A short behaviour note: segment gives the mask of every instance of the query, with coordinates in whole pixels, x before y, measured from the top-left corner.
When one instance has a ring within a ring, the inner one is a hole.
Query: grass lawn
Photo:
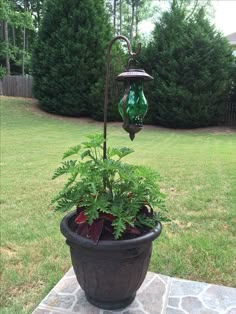
[[[68,249],[59,230],[59,223],[64,214],[53,211],[49,204],[52,197],[63,183],[63,178],[55,181],[50,180],[55,168],[59,165],[62,154],[66,149],[83,141],[88,134],[102,131],[102,124],[84,120],[58,117],[40,112],[32,108],[32,101],[21,99],[2,97],[1,102],[1,263],[2,270],[1,287],[1,314],[13,314],[30,313],[69,268],[71,264]],[[236,241],[235,229],[236,215],[236,132],[209,128],[205,130],[179,131],[150,127],[146,127],[132,143],[119,124],[114,123],[108,126],[109,145],[130,146],[136,150],[127,161],[151,166],[162,175],[161,187],[167,195],[167,205],[172,222],[164,225],[162,236],[155,242],[150,267],[151,271],[182,278],[232,286],[236,285],[235,245]]]

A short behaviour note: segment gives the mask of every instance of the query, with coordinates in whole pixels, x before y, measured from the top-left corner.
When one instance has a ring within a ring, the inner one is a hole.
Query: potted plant
[[[102,157],[104,138],[99,135],[91,135],[86,142],[71,148],[64,154],[61,166],[55,170],[53,179],[65,174],[69,177],[64,187],[53,200],[56,205],[56,209],[64,211],[75,207],[76,209],[64,217],[61,223],[61,231],[65,237],[70,249],[73,267],[78,281],[84,291],[89,302],[103,309],[113,309],[124,308],[134,300],[136,292],[141,285],[147,272],[152,249],[152,241],[160,235],[162,226],[160,222],[164,217],[165,211],[164,196],[161,192],[157,181],[159,177],[153,170],[147,167],[123,162],[123,158],[134,151],[128,147],[107,148],[106,160]],[[72,156],[77,156],[71,160],[67,159]]]

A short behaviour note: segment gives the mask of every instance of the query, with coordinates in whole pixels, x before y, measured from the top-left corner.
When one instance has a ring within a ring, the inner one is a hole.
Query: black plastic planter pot
[[[149,233],[134,239],[127,240],[107,241],[99,241],[96,245],[89,239],[83,237],[75,233],[72,228],[76,214],[75,212],[71,212],[64,217],[61,223],[61,232],[67,238],[66,242],[70,247],[72,263],[77,279],[80,285],[85,292],[88,301],[99,308],[112,310],[127,307],[134,299],[137,291],[141,285],[145,278],[148,268],[152,250],[152,241],[160,235],[162,227],[160,223]]]

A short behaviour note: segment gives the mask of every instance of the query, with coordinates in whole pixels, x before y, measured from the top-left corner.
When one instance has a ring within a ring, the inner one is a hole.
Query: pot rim
[[[92,240],[79,235],[74,232],[70,229],[69,224],[72,219],[76,214],[76,211],[72,211],[64,216],[61,222],[60,227],[61,232],[67,240],[67,241],[71,243],[78,244],[81,246],[88,248],[92,248],[95,250],[112,250],[132,248],[142,245],[147,242],[150,242],[157,238],[160,234],[162,229],[162,225],[159,221],[156,226],[156,227],[151,230],[146,234],[133,239],[123,240],[101,240],[95,245]]]

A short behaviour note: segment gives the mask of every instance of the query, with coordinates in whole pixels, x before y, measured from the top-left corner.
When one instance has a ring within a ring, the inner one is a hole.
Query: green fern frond
[[[69,160],[71,161],[66,161],[61,163],[62,165],[62,166],[56,169],[53,175],[52,179],[54,179],[64,174],[68,173],[72,173],[73,170],[74,172],[76,165],[77,161],[75,160]]]
[[[96,202],[90,201],[92,202],[88,201],[81,201],[80,203],[80,207],[81,206],[86,208],[86,215],[88,218],[88,223],[91,225],[95,219],[97,219],[99,216],[99,212],[97,207]]]
[[[63,158],[61,159],[64,159],[68,157],[76,154],[80,151],[81,147],[81,145],[77,145],[77,146],[72,147],[67,151],[63,154]]]
[[[125,222],[122,218],[118,218],[113,221],[112,225],[114,229],[114,235],[115,239],[119,239],[122,235],[122,234],[126,228],[126,226]]]
[[[79,184],[78,184],[74,186],[65,187],[52,199],[51,204],[57,202],[62,199],[66,199],[70,201],[78,200],[81,196],[81,191],[78,187]]]
[[[98,198],[90,198],[86,200],[82,200],[80,203],[81,206],[86,207],[86,214],[88,218],[88,223],[91,224],[92,224],[93,221],[99,217],[100,212],[107,212],[107,210],[109,203],[105,196],[102,196]]]
[[[63,190],[64,190],[71,186],[75,181],[79,173],[79,170],[75,171],[77,172],[72,173],[71,177],[70,177],[65,185]]]
[[[134,150],[127,147],[116,147],[118,148],[114,148],[108,149],[107,154],[108,158],[113,158],[111,157],[118,156],[120,160],[121,159],[126,156],[134,152]]]
[[[76,205],[76,202],[71,200],[65,199],[61,199],[57,201],[57,206],[56,204],[55,210],[60,211],[65,211],[69,210]]]
[[[98,147],[102,148],[102,146],[100,145],[102,145],[104,140],[102,135],[100,134],[96,134],[87,136],[89,139],[89,141],[81,143],[83,144],[85,148],[100,148]]]
[[[81,158],[82,160],[86,157],[90,156],[91,158],[91,154],[90,150],[87,150],[85,151],[81,154]]]
[[[150,217],[146,217],[142,215],[138,215],[137,218],[138,222],[143,226],[145,226],[149,228],[154,228],[156,225],[158,218],[157,220],[157,216],[155,212],[154,217],[148,218]]]

